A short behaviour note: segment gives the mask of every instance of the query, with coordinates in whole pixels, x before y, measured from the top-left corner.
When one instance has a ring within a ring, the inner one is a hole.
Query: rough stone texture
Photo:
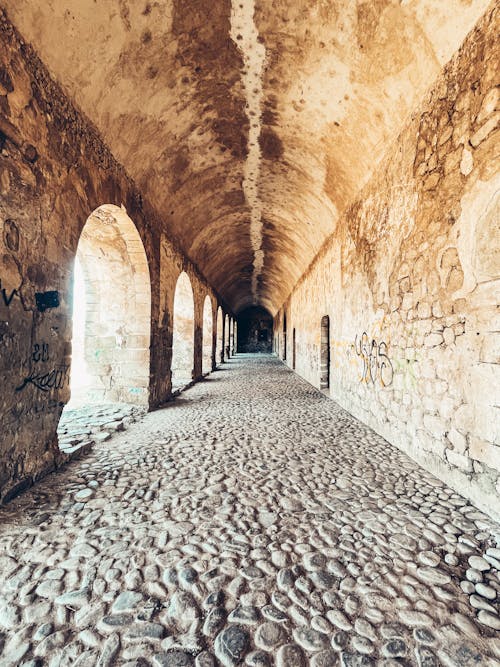
[[[497,632],[499,615],[491,590],[498,591],[498,567],[487,560],[500,556],[500,526],[452,490],[271,357],[242,357],[233,360],[211,376],[211,381],[195,385],[167,407],[151,413],[93,449],[89,456],[51,475],[0,511],[0,662],[5,665],[42,664],[137,665],[267,665],[385,665],[389,658],[412,667],[431,664],[491,667],[500,660]],[[460,587],[473,565],[484,581],[473,596]],[[74,495],[90,490],[86,502],[77,502]]]
[[[162,215],[171,233],[235,311],[256,301],[274,313],[337,224],[344,207],[350,204],[434,79],[490,4],[489,0],[415,0],[409,2],[324,0],[312,6],[287,0],[143,0],[113,0],[97,4],[92,0],[55,0],[41,9],[38,0],[3,0],[10,17],[83,111],[94,121],[114,153]]]
[[[496,168],[497,116],[498,10],[487,12],[466,40],[390,150],[374,176],[344,213],[336,230],[275,318],[275,338],[283,333],[283,316],[296,331],[295,344],[288,338],[287,364],[296,359],[296,371],[319,388],[321,380],[321,317],[330,315],[329,355],[330,397],[486,510],[500,517],[500,440],[499,423],[500,387],[498,297],[500,269],[498,258],[499,175]]]
[[[1,393],[0,500],[7,500],[65,460],[57,444],[57,422],[69,396],[73,261],[80,252],[90,287],[92,343],[86,350],[93,398],[158,407],[234,351],[234,314],[250,306],[266,307],[275,318],[274,346],[291,366],[381,433],[491,512],[498,511],[500,458],[498,430],[498,254],[492,241],[497,233],[499,180],[495,172],[497,125],[498,8],[487,0],[323,1],[307,8],[303,2],[242,0],[68,1],[5,0],[0,19],[0,368],[6,379]],[[370,656],[370,645],[360,640],[355,648]]]
[[[90,405],[77,408],[64,408],[57,430],[59,447],[62,453],[72,458],[89,451],[96,441],[103,442],[109,439],[115,432],[126,430],[130,424],[136,421],[140,415],[144,413],[144,409],[134,405],[116,404]]]
[[[82,231],[77,248],[73,289],[73,326],[71,372],[71,405],[101,402],[122,402],[149,405],[151,289],[147,258],[143,249],[140,236],[132,221],[120,207],[107,205],[99,207],[91,214]],[[81,273],[82,290],[78,282],[78,268]],[[48,357],[50,352],[46,343]]]
[[[96,373],[113,390],[105,398],[124,400],[123,384],[140,393],[142,404],[157,406],[170,398],[174,292],[179,274],[184,270],[192,284],[194,303],[194,350],[192,378],[202,377],[202,353],[203,307],[207,294],[211,301],[214,320],[218,301],[224,309],[228,309],[196,268],[167,236],[163,220],[112,156],[94,127],[64,96],[30,46],[24,41],[1,13],[0,85],[0,226],[0,367],[4,381],[0,401],[2,425],[0,437],[0,499],[7,500],[63,461],[57,443],[56,431],[61,412],[69,398],[73,261],[83,227],[92,213],[95,224],[109,225],[123,208],[139,236],[127,240],[129,254],[144,253],[149,270],[132,266],[133,280],[143,281],[132,297],[145,305],[141,295],[151,292],[151,308],[146,321],[151,320],[149,343],[141,339],[149,332],[135,332],[129,318],[130,332],[124,334],[117,324],[108,336],[104,330],[99,333],[93,351],[102,355]],[[127,275],[123,276],[114,303],[131,301]],[[139,358],[146,364],[146,374],[133,383]],[[101,323],[110,326],[114,320],[109,308]],[[117,291],[109,282],[101,288]],[[105,364],[116,371],[107,375]],[[104,242],[103,252],[112,254]],[[120,270],[118,260],[111,271]],[[214,325],[213,344],[218,333]],[[135,309],[128,313],[134,321]]]

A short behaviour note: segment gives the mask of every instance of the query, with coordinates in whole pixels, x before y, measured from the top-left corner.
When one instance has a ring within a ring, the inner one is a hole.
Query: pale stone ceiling
[[[235,311],[256,302],[275,312],[337,224],[339,214],[353,199],[434,79],[490,4],[485,0],[155,0],[2,0],[7,13],[69,95],[100,129],[109,147],[165,218],[165,226]]]

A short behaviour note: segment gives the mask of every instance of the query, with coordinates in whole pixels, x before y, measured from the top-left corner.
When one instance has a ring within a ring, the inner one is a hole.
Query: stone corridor
[[[90,455],[51,475],[0,511],[0,666],[191,665],[345,665],[494,666],[500,661],[499,619],[497,606],[500,526],[294,374],[273,356],[238,356],[164,408],[151,413],[107,441],[98,443]]]

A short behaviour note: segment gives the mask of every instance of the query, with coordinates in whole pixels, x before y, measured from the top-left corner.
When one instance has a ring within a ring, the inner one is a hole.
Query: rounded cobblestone
[[[109,441],[98,441],[88,455],[46,478],[0,511],[0,663],[100,665],[277,665],[285,667],[319,665],[460,664],[494,664],[498,656],[498,575],[500,526],[273,358],[240,356],[166,406],[115,432]]]

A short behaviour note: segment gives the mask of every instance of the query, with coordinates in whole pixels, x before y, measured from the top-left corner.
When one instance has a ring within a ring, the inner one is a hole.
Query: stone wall
[[[499,373],[499,201],[500,175],[495,170],[495,151],[498,147],[497,33],[498,12],[494,10],[486,14],[449,64],[409,122],[353,205],[347,209],[335,231],[275,318],[275,335],[283,332],[283,316],[286,311],[288,330],[296,329],[296,371],[319,388],[321,318],[330,316],[330,395],[336,401],[481,507],[498,516],[500,504]],[[291,335],[287,363],[292,364]]]
[[[204,299],[208,293],[215,308],[221,302],[194,265],[187,261],[176,244],[166,235],[164,222],[112,156],[95,129],[68,101],[31,48],[25,43],[5,17],[0,13],[0,367],[2,378],[0,397],[0,499],[4,501],[56,466],[60,460],[56,431],[61,412],[70,396],[72,285],[74,258],[82,230],[91,213],[104,204],[123,207],[137,229],[147,258],[151,285],[151,295],[148,403],[152,408],[169,399],[171,392],[170,370],[173,326],[172,307],[177,277],[184,269],[192,282],[195,306],[195,379],[202,376],[202,328]]]

